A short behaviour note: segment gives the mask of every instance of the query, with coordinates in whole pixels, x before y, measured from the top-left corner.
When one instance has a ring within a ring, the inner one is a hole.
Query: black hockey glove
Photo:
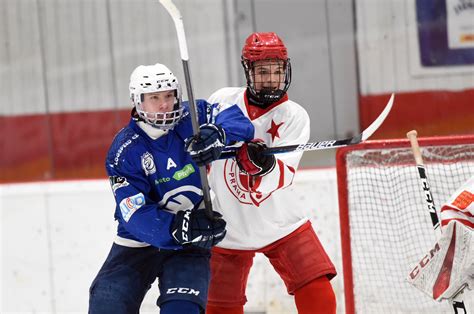
[[[224,237],[226,233],[225,226],[226,228],[226,223],[221,214],[215,211],[212,212],[216,220],[210,220],[202,209],[198,209],[196,210],[192,210],[178,211],[174,220],[171,230],[171,234],[175,241],[182,246],[186,246],[190,245],[208,249],[220,242]]]
[[[191,136],[185,140],[185,150],[189,152],[193,160],[198,166],[202,166],[206,165],[220,157],[221,153],[225,146],[225,132],[220,126],[213,124],[204,124],[200,126],[199,134],[196,136]]]
[[[249,175],[254,176],[263,176],[267,174],[272,171],[276,164],[276,160],[274,155],[264,155],[263,152],[267,146],[259,139],[255,139],[250,142],[245,143],[239,149],[236,155],[236,160],[239,167],[241,171]]]

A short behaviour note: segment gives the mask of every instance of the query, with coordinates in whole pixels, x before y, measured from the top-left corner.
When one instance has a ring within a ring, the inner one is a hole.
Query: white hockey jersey
[[[309,220],[309,210],[298,209],[294,206],[295,198],[287,187],[292,184],[299,163],[303,152],[276,154],[276,164],[274,169],[265,176],[253,178],[240,172],[235,159],[220,160],[213,162],[209,175],[209,182],[212,190],[216,195],[213,201],[214,210],[220,211],[227,222],[227,234],[223,241],[219,243],[218,247],[233,249],[250,250],[259,249],[284,237],[292,232]],[[266,109],[262,109],[254,106],[249,107],[245,95],[245,88],[224,88],[217,91],[207,100],[211,103],[224,103],[237,104],[245,115],[251,120],[255,128],[255,137],[263,140],[268,147],[291,145],[305,143],[309,140],[310,130],[309,116],[303,107],[285,97],[277,103]]]
[[[441,208],[441,226],[443,227],[447,225],[451,220],[456,220],[469,227],[474,229],[474,176],[473,176],[459,188]]]

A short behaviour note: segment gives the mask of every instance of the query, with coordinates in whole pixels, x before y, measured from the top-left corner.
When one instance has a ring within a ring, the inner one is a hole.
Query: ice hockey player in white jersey
[[[335,313],[336,305],[335,297],[330,281],[336,274],[335,267],[327,255],[311,225],[308,210],[301,210],[294,206],[295,199],[288,187],[292,183],[303,153],[297,152],[266,156],[261,153],[266,146],[270,147],[305,143],[309,140],[310,124],[308,115],[304,108],[288,98],[287,92],[291,81],[291,66],[286,47],[281,39],[274,33],[253,33],[247,38],[242,51],[242,62],[248,86],[240,88],[221,88],[210,96],[208,102],[237,104],[255,127],[255,139],[243,145],[238,151],[236,159],[218,160],[213,163],[209,174],[210,186],[215,194],[214,209],[222,213],[227,222],[227,236],[212,250],[211,265],[211,279],[206,314],[242,314],[246,298],[245,293],[248,275],[256,253],[263,253],[269,260],[286,285],[288,293],[295,296],[296,306],[300,314]]]
[[[440,212],[441,224],[443,233],[432,249],[422,257],[420,261],[410,273],[407,280],[416,287],[437,301],[441,301],[445,299],[453,299],[459,292],[474,289],[474,175],[455,192],[442,207]]]

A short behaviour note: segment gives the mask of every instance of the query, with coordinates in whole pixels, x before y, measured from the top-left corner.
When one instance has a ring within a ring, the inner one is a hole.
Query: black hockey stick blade
[[[392,93],[390,98],[384,109],[377,118],[373,121],[371,125],[365,129],[362,133],[350,138],[337,140],[327,140],[309,143],[274,147],[265,148],[264,154],[269,155],[292,152],[320,150],[330,149],[352,145],[354,145],[367,140],[380,126],[384,121],[392,108],[394,101],[394,94]],[[221,154],[220,159],[227,159],[235,156],[236,150],[226,151]]]

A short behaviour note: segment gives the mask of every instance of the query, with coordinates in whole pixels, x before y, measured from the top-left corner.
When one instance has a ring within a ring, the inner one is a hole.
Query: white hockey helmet
[[[170,69],[162,64],[158,63],[153,65],[139,65],[132,73],[130,77],[130,83],[129,87],[131,100],[140,118],[148,124],[154,127],[165,130],[173,128],[179,121],[182,117],[183,113],[183,108],[181,98],[181,88],[177,79]],[[175,90],[175,103],[172,111],[162,113],[150,112],[145,111],[142,104],[144,98],[143,94],[157,92],[168,91]]]

